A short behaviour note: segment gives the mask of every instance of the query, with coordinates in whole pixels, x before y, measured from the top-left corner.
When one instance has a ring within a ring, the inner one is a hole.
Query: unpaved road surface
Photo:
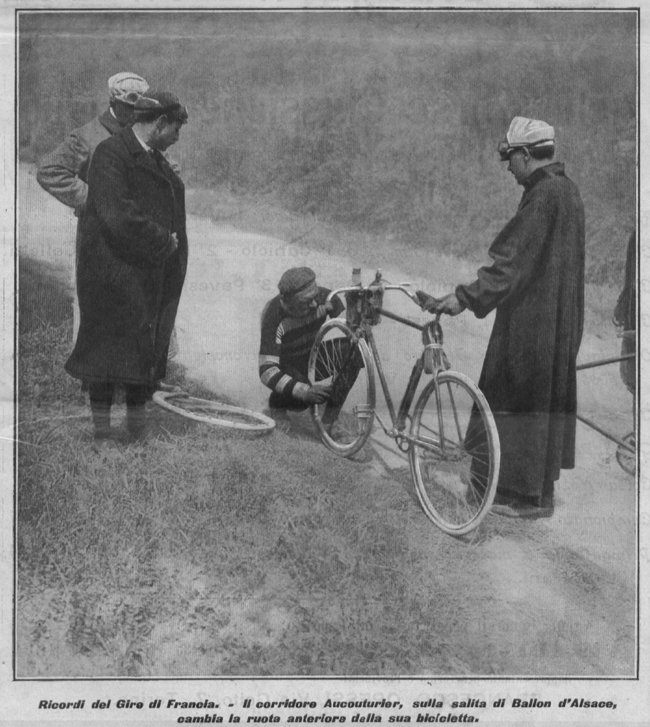
[[[490,517],[494,524],[491,537],[480,543],[476,552],[492,586],[485,598],[485,615],[491,615],[490,629],[496,629],[503,649],[512,651],[512,673],[633,675],[635,668],[636,626],[636,481],[615,462],[615,444],[579,423],[576,469],[564,472],[558,484],[556,513],[552,519],[522,524]],[[262,410],[269,392],[259,382],[257,370],[260,313],[266,301],[275,295],[277,280],[287,267],[307,264],[317,272],[319,283],[332,288],[346,285],[356,260],[302,247],[191,216],[188,220],[190,262],[177,322],[181,361],[190,375],[244,406]],[[68,211],[38,188],[31,167],[21,167],[19,186],[19,252],[50,263],[71,280],[75,220]],[[580,373],[579,410],[621,436],[632,428],[632,401],[614,365]],[[477,380],[493,318],[479,321],[467,313],[445,323],[445,348],[453,366]],[[421,349],[418,332],[385,320],[376,332],[390,386],[399,398],[413,361]],[[407,468],[406,459],[379,433],[372,443],[374,456],[359,476],[382,479],[389,488]],[[469,280],[473,270],[461,262],[442,259],[429,279],[425,272],[416,284],[434,294],[450,290],[457,281]],[[586,333],[579,360],[588,361],[617,355],[621,345],[611,328],[598,335]],[[424,316],[407,297],[396,294],[385,305],[402,315]],[[396,267],[384,270],[384,277],[394,283],[410,279]],[[536,653],[528,653],[526,644],[536,644]],[[364,270],[365,281],[374,271]]]

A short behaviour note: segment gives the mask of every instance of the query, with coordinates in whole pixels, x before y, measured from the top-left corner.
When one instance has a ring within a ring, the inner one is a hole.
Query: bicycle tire
[[[316,429],[322,441],[330,450],[343,457],[350,457],[362,449],[373,428],[375,402],[375,384],[373,359],[365,340],[357,338],[346,323],[338,319],[332,319],[323,324],[317,335],[311,350],[308,367],[308,377],[311,384],[332,384],[335,392],[338,384],[342,392],[333,394],[328,403],[311,405],[311,414]]]
[[[211,425],[257,433],[269,433],[275,428],[275,421],[263,414],[251,410],[222,403],[190,396],[184,392],[174,392],[156,391],[153,395],[153,401],[163,408],[190,419]]]
[[[467,376],[458,372],[444,371],[432,380],[420,395],[414,413],[411,432],[416,441],[412,441],[409,450],[409,463],[418,498],[427,517],[443,531],[452,535],[464,535],[477,528],[491,508],[496,493],[500,462],[499,438],[493,415],[483,394]]]
[[[628,474],[634,477],[636,474],[636,434],[634,430],[623,437],[623,441],[635,447],[635,452],[632,452],[626,448],[620,445],[618,445],[616,452],[616,459],[622,469]]]

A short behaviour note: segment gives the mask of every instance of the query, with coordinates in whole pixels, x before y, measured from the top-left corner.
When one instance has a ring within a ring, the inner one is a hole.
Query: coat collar
[[[132,156],[144,156],[148,158],[149,156],[145,151],[142,145],[135,135],[131,127],[121,129],[119,133],[125,144],[127,149]]]
[[[168,178],[159,167],[152,155],[147,153],[131,128],[123,128],[119,133],[129,153],[134,159],[136,163],[146,168],[150,171],[166,179]]]
[[[524,188],[526,192],[530,191],[541,180],[551,176],[565,176],[564,167],[564,163],[554,162],[539,168],[532,173],[524,183]]]
[[[99,121],[102,126],[104,126],[111,135],[114,135],[121,131],[125,127],[121,126],[115,117],[111,113],[108,107],[99,117]]]

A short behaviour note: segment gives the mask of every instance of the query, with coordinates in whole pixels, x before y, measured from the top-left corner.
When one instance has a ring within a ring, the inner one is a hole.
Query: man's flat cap
[[[316,278],[315,272],[311,269],[307,267],[296,267],[291,268],[284,272],[279,282],[278,287],[280,293],[284,298],[295,294],[308,287]]]
[[[188,118],[187,108],[181,104],[177,96],[169,91],[148,90],[139,97],[134,105],[134,112],[136,120],[140,117],[158,116],[167,115],[178,121],[186,122]]]

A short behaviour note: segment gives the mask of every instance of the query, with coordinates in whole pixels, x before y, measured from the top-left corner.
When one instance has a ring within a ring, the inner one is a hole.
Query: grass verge
[[[126,445],[101,457],[90,450],[90,420],[84,397],[62,368],[70,348],[71,320],[48,319],[47,311],[68,310],[66,289],[28,260],[21,280],[20,391],[18,438],[17,625],[17,676],[300,675],[441,674],[475,670],[480,664],[461,661],[450,637],[472,604],[460,595],[472,576],[472,543],[453,540],[432,529],[407,491],[353,463],[339,460],[316,442],[275,433],[254,439],[180,418],[150,405],[152,436],[145,445]],[[206,394],[177,370],[175,376],[189,392]],[[53,298],[41,309],[38,291],[48,288]],[[440,565],[431,568],[432,552]]]

